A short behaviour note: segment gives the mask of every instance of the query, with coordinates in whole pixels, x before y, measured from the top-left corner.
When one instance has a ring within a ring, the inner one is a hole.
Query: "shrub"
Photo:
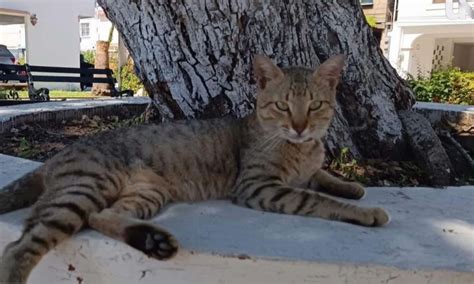
[[[368,15],[366,16],[365,17],[366,21],[368,25],[372,28],[375,28],[377,25],[377,21],[375,17],[376,16]]]
[[[417,101],[459,104],[463,104],[474,105],[474,73],[463,73],[457,68],[449,68],[444,70],[433,71],[430,76],[424,77],[420,75],[416,77],[409,75],[407,80],[410,86],[414,90]]]
[[[17,64],[22,65],[24,65],[26,62],[26,58],[23,56],[19,58]]]
[[[115,77],[117,75],[118,71],[118,53],[113,51],[109,50],[109,70],[110,68],[113,72]]]
[[[140,89],[144,87],[134,70],[134,66],[133,62],[130,58],[126,64],[121,67],[121,77],[122,81],[121,84],[121,88],[125,90],[126,89],[132,90],[136,93]],[[109,51],[109,69],[113,70],[113,74],[114,78],[118,79],[117,76],[119,75],[118,68],[118,52]],[[93,64],[95,63],[95,51],[93,50],[83,51],[82,54],[86,62]]]
[[[87,50],[80,53],[83,55],[84,59],[84,61],[91,64],[95,64],[95,51],[93,50]]]
[[[141,81],[136,74],[134,70],[134,66],[133,61],[129,59],[126,64],[121,67],[121,73],[120,75],[122,80],[121,83],[121,89],[128,89],[132,90],[136,93],[139,89],[143,88],[143,85]]]
[[[474,72],[466,72],[465,74],[464,72],[462,76],[467,80],[468,80],[470,88],[473,89],[474,89]]]
[[[109,50],[109,69],[111,69],[114,73],[114,77],[117,72],[118,60],[118,53],[111,50]],[[84,56],[84,61],[93,65],[95,65],[95,50],[87,50],[80,53]]]

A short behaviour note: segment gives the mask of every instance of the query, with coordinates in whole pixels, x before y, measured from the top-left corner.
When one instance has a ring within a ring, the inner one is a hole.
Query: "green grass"
[[[51,90],[49,94],[51,99],[68,98],[97,98],[97,96],[92,95],[90,91],[81,92],[79,91],[69,91],[55,90]],[[26,91],[19,91],[19,97],[24,99],[28,98],[28,92]]]

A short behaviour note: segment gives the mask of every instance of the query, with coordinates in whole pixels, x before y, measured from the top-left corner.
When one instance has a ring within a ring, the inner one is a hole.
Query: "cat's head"
[[[344,64],[345,55],[337,55],[330,58],[322,64],[315,70],[299,67],[278,68],[268,57],[257,55],[254,59],[253,65],[257,83],[257,116],[260,124],[266,131],[276,133],[282,138],[295,143],[301,143],[315,139],[319,139],[324,136],[333,116],[336,99],[336,88],[339,81]]]

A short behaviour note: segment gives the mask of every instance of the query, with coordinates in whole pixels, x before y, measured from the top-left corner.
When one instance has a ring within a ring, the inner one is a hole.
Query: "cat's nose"
[[[299,135],[301,135],[304,131],[306,129],[306,125],[304,124],[295,124],[293,125],[292,126],[293,130]]]

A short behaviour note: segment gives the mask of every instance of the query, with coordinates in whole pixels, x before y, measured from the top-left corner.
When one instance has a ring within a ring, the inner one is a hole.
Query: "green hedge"
[[[135,73],[134,68],[134,66],[132,60],[128,60],[127,64],[123,65],[121,68],[121,89],[126,89],[133,90],[135,94],[139,89],[143,88],[143,85],[141,81]]]
[[[84,61],[91,64],[95,64],[95,51],[93,50],[87,50],[80,53],[84,56]]]
[[[365,18],[367,23],[371,28],[375,28],[377,25],[377,21],[375,17],[375,16],[370,15],[366,15]]]
[[[421,76],[416,77],[409,75],[407,81],[414,92],[418,101],[457,104],[463,104],[474,105],[474,72],[462,72],[457,68],[450,68],[445,70],[433,71],[430,75],[425,77]]]
[[[136,93],[139,89],[143,88],[143,85],[138,77],[135,73],[132,59],[129,59],[126,64],[121,67],[121,80],[122,78],[121,87],[122,90],[132,90]],[[113,75],[116,80],[119,73],[118,70],[118,54],[113,52],[109,52],[109,68],[113,70]],[[90,50],[88,51],[82,52],[85,61],[89,63],[94,64],[95,58],[95,50]]]

